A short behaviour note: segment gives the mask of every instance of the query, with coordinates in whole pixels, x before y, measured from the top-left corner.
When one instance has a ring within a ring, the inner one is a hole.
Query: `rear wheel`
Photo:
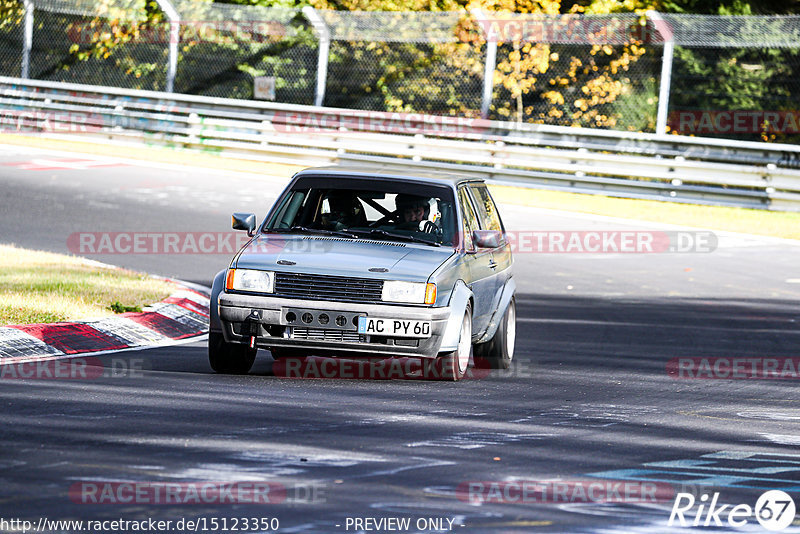
[[[441,365],[441,372],[438,376],[442,380],[455,381],[460,380],[464,376],[469,365],[470,358],[472,353],[472,317],[471,306],[468,304],[463,317],[457,349],[455,351],[441,354],[438,358]]]
[[[516,322],[515,299],[512,298],[494,336],[491,340],[476,347],[476,355],[485,359],[490,369],[508,369],[513,358],[515,348],[516,328]]]
[[[208,346],[209,362],[213,370],[218,373],[225,374],[246,374],[251,369],[256,357],[257,348],[251,348],[244,344],[230,343],[226,342],[222,334],[210,331],[209,335]]]

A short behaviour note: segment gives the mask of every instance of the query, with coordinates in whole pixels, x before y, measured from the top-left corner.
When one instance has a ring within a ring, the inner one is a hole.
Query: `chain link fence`
[[[153,90],[242,99],[264,98],[284,103],[312,104],[364,110],[490,118],[498,120],[649,132],[660,131],[761,141],[800,142],[800,16],[723,16],[655,14],[574,15],[488,14],[477,12],[345,12],[236,5],[194,0],[25,0],[4,0],[0,5],[0,72],[7,76]],[[33,14],[27,74],[25,70],[25,13]],[[259,80],[267,80],[266,96],[255,91]],[[666,118],[666,127],[659,124],[660,111]]]
[[[456,30],[466,17],[466,12],[351,12],[321,11],[320,16],[330,31],[331,45],[325,105],[378,111],[417,112],[446,115],[475,116],[480,114],[484,56],[483,47],[472,48],[459,41]]]
[[[653,45],[660,37],[652,22],[633,13],[609,15],[479,14],[476,18],[478,34],[498,45],[494,79],[491,118],[569,126],[610,128],[639,131],[654,131],[661,60],[658,46]]]
[[[147,14],[144,8],[145,4],[134,0],[115,0],[111,2],[96,2],[89,0],[49,0],[45,2],[34,2],[32,42],[29,76],[34,79],[154,90],[163,89],[165,74],[163,70],[166,54],[162,45],[149,39],[134,38],[133,32],[143,30],[147,24]]]
[[[494,90],[492,118],[566,126],[594,127],[633,131],[654,132],[656,122],[661,63],[661,56],[655,47],[641,47],[642,55],[629,58],[624,46],[567,44],[552,44],[544,48],[550,59],[546,69],[533,75],[540,90],[526,91],[518,96],[514,89],[515,83],[497,83]],[[504,58],[513,57],[514,49],[510,44],[499,47],[498,56]],[[505,70],[513,74],[513,62],[506,62]]]
[[[664,19],[673,35],[675,51],[670,97],[670,128],[677,133],[761,141],[800,142],[800,16],[730,16],[708,17],[693,15],[665,15]]]
[[[189,0],[172,1],[180,18],[179,49],[175,87],[176,92],[218,97],[254,99],[254,78],[263,76],[275,78],[275,100],[300,104],[313,104],[318,46],[308,22],[297,9],[271,8],[200,2]]]
[[[25,11],[21,2],[10,2],[5,4],[0,4],[0,71],[8,76],[18,77],[22,75],[22,54],[24,43],[23,35],[24,31],[24,19]]]

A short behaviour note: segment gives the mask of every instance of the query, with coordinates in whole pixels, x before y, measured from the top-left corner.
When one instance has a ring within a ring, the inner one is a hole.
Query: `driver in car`
[[[430,221],[431,203],[431,199],[424,197],[414,195],[402,194],[398,194],[395,200],[396,206],[400,219],[398,226],[399,229],[410,229],[422,231],[430,233],[435,232],[438,228],[434,221]]]

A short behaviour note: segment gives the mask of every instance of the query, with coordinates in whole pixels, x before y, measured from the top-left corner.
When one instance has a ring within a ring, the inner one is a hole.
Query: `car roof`
[[[430,171],[424,170],[420,171],[403,169],[400,165],[378,164],[375,165],[351,166],[332,165],[305,169],[297,173],[294,177],[329,176],[378,179],[412,181],[423,183],[447,185],[455,187],[462,183],[473,182],[483,182],[483,179],[440,171]]]

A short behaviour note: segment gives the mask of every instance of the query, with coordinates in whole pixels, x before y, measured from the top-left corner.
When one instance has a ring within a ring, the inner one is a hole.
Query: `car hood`
[[[235,267],[253,269],[353,277],[414,281],[425,281],[446,260],[454,254],[454,250],[448,246],[436,247],[414,243],[402,243],[322,236],[302,236],[270,234],[259,236],[248,244],[239,255]]]

